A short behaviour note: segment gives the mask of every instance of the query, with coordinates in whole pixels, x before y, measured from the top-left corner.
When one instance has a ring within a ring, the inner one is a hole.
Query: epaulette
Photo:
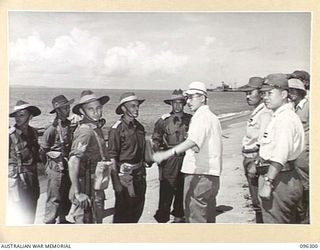
[[[119,120],[111,127],[113,128],[117,128],[122,122],[123,121]]]
[[[16,130],[17,129],[13,126],[14,127],[10,127],[9,132],[9,134],[11,134],[15,132]]]
[[[169,113],[165,113],[167,114],[163,114],[161,117],[162,120],[164,120],[170,117],[172,115]]]

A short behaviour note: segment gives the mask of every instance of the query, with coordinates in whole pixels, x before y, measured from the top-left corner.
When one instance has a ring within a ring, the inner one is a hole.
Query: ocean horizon
[[[138,120],[145,126],[147,134],[151,134],[155,123],[162,115],[171,111],[171,106],[164,103],[162,100],[169,99],[173,90],[127,89],[92,89],[97,96],[107,95],[110,97],[110,101],[104,106],[103,112],[103,116],[106,120],[106,126],[110,127],[121,117],[114,112],[119,103],[120,95],[123,93],[128,91],[133,92],[140,98],[145,100],[140,109]],[[37,87],[10,85],[9,88],[9,112],[11,112],[17,100],[21,99],[39,107],[42,113],[39,117],[34,117],[30,123],[32,127],[41,128],[48,126],[55,116],[49,113],[52,109],[51,99],[54,97],[61,94],[65,95],[69,99],[74,98],[75,100],[74,104],[79,102],[81,91],[86,88],[71,88]],[[247,105],[245,93],[239,92],[208,92],[208,105],[213,112],[220,117],[226,117],[249,110],[249,106]],[[10,119],[9,122],[10,126],[14,124],[14,119]],[[186,105],[185,112],[192,113]]]

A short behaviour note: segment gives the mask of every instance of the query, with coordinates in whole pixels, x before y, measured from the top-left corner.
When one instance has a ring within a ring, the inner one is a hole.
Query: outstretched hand
[[[163,151],[157,152],[153,154],[153,160],[158,163],[160,163],[165,160],[169,158],[171,155],[171,154],[170,150],[166,150],[168,151]]]

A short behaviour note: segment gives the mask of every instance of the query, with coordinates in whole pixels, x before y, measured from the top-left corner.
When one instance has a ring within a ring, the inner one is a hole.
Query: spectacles
[[[190,95],[186,96],[186,100],[191,100],[196,98],[201,97],[201,95],[193,94],[195,95]]]

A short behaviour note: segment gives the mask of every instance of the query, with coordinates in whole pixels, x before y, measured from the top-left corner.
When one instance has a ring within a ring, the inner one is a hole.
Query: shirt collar
[[[307,101],[308,100],[304,98],[304,99],[301,100],[298,104],[296,108],[296,110],[299,109],[303,109],[303,108]]]
[[[254,116],[260,111],[265,108],[266,108],[264,103],[263,102],[259,104],[253,111],[251,115],[251,117]]]
[[[196,111],[197,112],[201,112],[207,110],[209,110],[209,106],[205,104],[205,105],[200,106]]]
[[[135,127],[137,123],[136,119],[135,119],[131,121],[126,121],[128,120],[124,119],[124,116],[122,116],[121,119],[126,126],[130,128]]]
[[[292,103],[287,103],[283,105],[276,110],[273,114],[273,116],[277,116],[278,115],[284,111],[287,110],[292,110],[293,112],[293,108],[291,104]]]

